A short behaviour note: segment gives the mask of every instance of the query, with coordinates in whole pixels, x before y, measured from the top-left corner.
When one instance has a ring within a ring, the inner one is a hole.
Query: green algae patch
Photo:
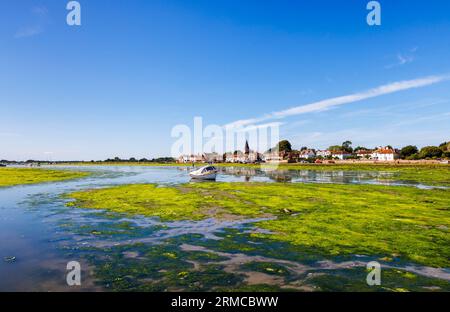
[[[289,271],[283,266],[275,263],[267,262],[250,262],[240,266],[243,270],[259,272],[272,275],[287,276],[289,275]]]
[[[193,192],[184,192],[178,188],[170,187],[159,187],[156,185],[151,184],[149,185],[126,185],[117,187],[76,192],[69,195],[71,198],[76,199],[76,203],[69,203],[68,205],[74,205],[87,208],[93,208],[110,210],[116,212],[128,214],[135,214],[147,216],[157,216],[164,220],[180,220],[184,219],[199,220],[205,218],[204,208],[206,204],[202,200],[201,196]]]
[[[85,177],[89,175],[89,173],[83,172],[63,170],[38,169],[24,168],[0,168],[0,187],[14,186],[16,185],[31,184],[47,182],[63,181],[65,180],[81,178]]]
[[[366,284],[367,271],[362,267],[358,268],[336,270],[325,272],[312,272],[308,282],[316,286],[318,291],[337,292],[374,292],[429,292],[436,291],[440,292],[449,290],[450,283],[444,280],[416,275],[402,270],[394,269],[383,269],[381,273],[381,286],[370,286]]]
[[[307,252],[329,256],[362,255],[372,255],[380,258],[407,261],[434,267],[450,267],[450,192],[445,189],[423,190],[411,187],[366,185],[308,184],[259,183],[192,183],[178,186],[162,187],[155,185],[131,185],[73,193],[68,196],[76,200],[69,204],[85,208],[107,209],[115,212],[159,217],[164,220],[199,220],[211,217],[222,219],[229,219],[262,217],[266,219],[255,223],[257,227],[270,231],[269,233],[256,231],[250,235],[256,238],[268,238],[297,246]]]

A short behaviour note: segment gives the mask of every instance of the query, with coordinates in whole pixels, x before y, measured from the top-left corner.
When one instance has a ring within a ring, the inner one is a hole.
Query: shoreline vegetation
[[[234,167],[249,168],[267,170],[295,170],[340,171],[380,171],[393,173],[391,177],[385,180],[415,181],[421,183],[436,186],[450,186],[450,165],[446,164],[414,163],[415,164],[393,163],[386,162],[382,163],[369,163],[343,162],[332,164],[317,164],[291,163],[271,164],[269,163],[255,164],[223,163],[213,164],[217,167]],[[130,162],[103,162],[99,163],[83,162],[78,162],[74,163],[66,163],[58,165],[75,166],[136,166],[179,167],[192,167],[192,164],[180,163],[152,163]],[[206,164],[195,164],[196,168]]]
[[[433,267],[445,268],[450,266],[450,217],[449,213],[450,199],[448,191],[439,189],[425,190],[410,187],[367,185],[344,185],[273,183],[194,183],[163,187],[153,184],[126,185],[114,187],[76,192],[65,196],[73,200],[66,205],[74,207],[98,209],[129,215],[141,215],[159,218],[163,221],[200,220],[211,218],[231,220],[262,218],[254,224],[264,231],[255,231],[250,235],[256,238],[266,238],[298,246],[307,253],[320,254],[331,257],[363,255],[373,256],[382,261],[412,263]]]
[[[85,172],[72,171],[64,170],[53,170],[42,168],[37,169],[33,168],[5,168],[1,167],[0,170],[0,187],[5,187],[29,184],[33,184],[47,182],[65,181],[65,180],[81,178],[88,176],[91,173]]]
[[[292,164],[288,163],[274,164],[267,163],[257,164],[219,163],[214,165],[218,167],[231,167],[281,171],[288,170],[295,170],[300,171],[305,170],[328,171],[380,171],[392,174],[384,180],[413,181],[433,186],[439,186],[450,187],[450,165],[444,164],[414,163],[416,164],[390,163],[382,163],[370,164],[366,163],[342,162],[344,163],[326,164],[312,164],[296,163]],[[70,171],[66,170],[50,169],[43,163],[43,167],[36,168],[24,167],[0,167],[0,173],[5,173],[0,175],[0,186],[6,186],[63,180],[75,178],[81,178],[91,174],[86,172]],[[180,163],[161,163],[121,162],[68,162],[51,165],[55,167],[61,166],[87,166],[143,166],[166,167],[180,167],[187,168],[192,167],[192,164]],[[44,169],[48,174],[47,178],[40,170]],[[195,164],[196,167],[202,166],[206,164]],[[21,170],[29,170],[25,175]]]

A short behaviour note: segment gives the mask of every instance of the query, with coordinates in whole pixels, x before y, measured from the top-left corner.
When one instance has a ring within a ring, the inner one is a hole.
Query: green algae
[[[311,277],[307,278],[308,283],[314,284],[318,291],[349,292],[359,291],[370,292],[374,291],[379,292],[417,292],[440,291],[450,291],[450,282],[434,278],[425,277],[401,270],[397,269],[382,269],[381,274],[381,285],[369,286],[366,282],[367,271],[363,267],[359,268],[336,270],[325,272],[318,272],[310,273]]]
[[[259,262],[253,261],[255,262],[250,262],[243,265],[241,267],[243,270],[259,272],[272,275],[285,276],[289,276],[290,274],[288,269],[281,265],[275,263],[269,262]]]
[[[174,291],[178,290],[193,291],[209,291],[217,287],[232,287],[242,283],[243,277],[238,274],[228,273],[223,270],[223,266],[215,263],[205,263],[196,268],[189,261],[191,253],[177,249],[176,245],[167,244],[149,245],[138,243],[135,244],[102,249],[96,248],[85,248],[85,256],[95,267],[94,274],[97,280],[97,284],[111,291]],[[137,256],[131,259],[128,255],[134,252]]]
[[[307,253],[322,254],[326,256],[341,256],[359,254],[376,256],[380,258],[398,258],[424,265],[436,267],[450,267],[450,237],[449,233],[450,221],[450,196],[448,190],[442,189],[423,190],[410,187],[397,187],[370,185],[287,184],[275,183],[193,183],[170,187],[159,187],[155,185],[131,185],[77,192],[68,195],[75,200],[71,205],[86,208],[106,209],[113,212],[159,217],[164,221],[181,220],[199,220],[212,217],[220,219],[260,217],[269,217],[273,219],[256,222],[257,227],[271,231],[271,233],[253,233],[249,237],[258,238],[266,238],[299,246]],[[242,252],[251,252],[256,246],[245,245],[238,248]]]
[[[62,170],[36,169],[26,168],[0,168],[0,187],[15,186],[15,185],[32,184],[46,182],[62,181],[72,179],[83,178],[90,174],[86,172],[82,172]]]
[[[366,282],[367,271],[364,267],[325,269],[311,267],[308,271],[296,273],[291,272],[283,265],[266,261],[252,261],[240,266],[235,272],[230,273],[221,262],[224,257],[212,259],[196,266],[191,263],[196,251],[187,251],[180,248],[182,244],[189,242],[207,246],[212,249],[207,253],[212,254],[219,252],[215,249],[232,249],[236,247],[231,242],[239,242],[244,237],[249,238],[244,234],[228,230],[221,235],[228,243],[219,245],[217,240],[202,239],[200,235],[190,235],[169,239],[162,243],[156,245],[140,243],[104,248],[84,247],[84,256],[93,265],[96,284],[110,291],[230,291],[234,292],[245,291],[298,291],[293,285],[300,283],[311,290],[322,291],[450,291],[450,285],[448,281],[421,276],[401,269],[382,268],[380,286],[368,286]],[[250,275],[254,272],[261,272],[266,274],[279,276],[283,278],[276,284],[248,284],[243,276],[245,272]],[[269,245],[278,243],[268,240],[259,239]],[[278,252],[278,258],[286,258],[286,254]],[[257,253],[266,253],[262,247]]]

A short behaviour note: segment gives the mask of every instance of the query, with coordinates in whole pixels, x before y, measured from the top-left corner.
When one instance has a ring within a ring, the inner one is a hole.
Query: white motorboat
[[[205,167],[201,167],[201,168],[191,172],[189,174],[192,179],[207,180],[215,180],[217,175],[218,171],[214,166],[203,166]]]

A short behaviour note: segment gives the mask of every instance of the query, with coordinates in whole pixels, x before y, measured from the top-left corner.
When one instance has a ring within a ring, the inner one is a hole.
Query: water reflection
[[[395,174],[391,172],[373,171],[342,171],[298,170],[289,170],[285,169],[275,170],[260,168],[226,167],[219,167],[220,174],[225,175],[220,180],[228,181],[230,176],[238,180],[248,182],[280,182],[303,183],[328,183],[351,184],[369,184],[392,185],[403,185],[414,186],[422,188],[427,188],[428,186],[423,185],[415,181],[405,181],[395,180]]]

